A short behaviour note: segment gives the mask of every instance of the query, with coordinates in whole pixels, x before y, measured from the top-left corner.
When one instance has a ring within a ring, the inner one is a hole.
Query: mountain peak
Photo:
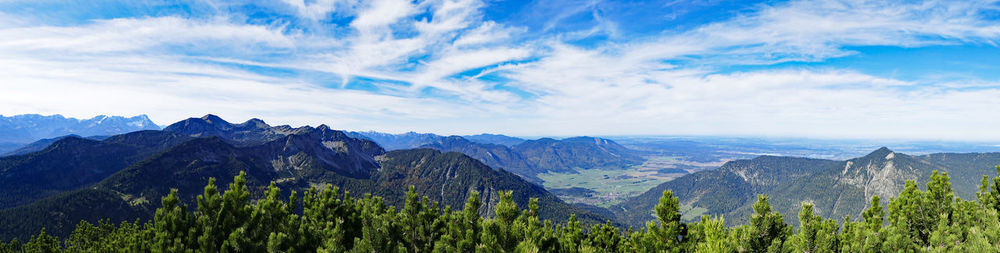
[[[212,114],[207,114],[204,116],[200,118],[210,123],[229,123],[220,117],[216,115]]]
[[[252,126],[258,128],[267,128],[271,127],[267,123],[260,119],[256,118],[251,119],[241,124],[247,126]]]
[[[886,147],[882,147],[865,156],[864,158],[886,159],[890,159],[894,157],[895,156],[895,152]]]

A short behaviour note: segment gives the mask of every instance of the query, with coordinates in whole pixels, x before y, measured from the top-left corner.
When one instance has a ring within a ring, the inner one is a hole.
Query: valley
[[[536,175],[542,181],[542,185],[569,203],[581,203],[599,206],[606,208],[647,191],[657,185],[690,173],[714,168],[722,164],[721,162],[709,163],[686,161],[679,157],[650,157],[640,165],[617,169],[576,169],[571,172],[549,172]],[[586,191],[570,191],[575,188],[588,190]]]

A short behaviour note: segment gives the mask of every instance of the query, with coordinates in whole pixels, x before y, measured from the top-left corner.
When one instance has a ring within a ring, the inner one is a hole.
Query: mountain
[[[394,150],[418,148],[424,145],[432,143],[444,137],[443,136],[427,133],[408,132],[403,134],[393,134],[370,131],[365,132],[349,132],[348,135],[354,138],[366,139],[374,141],[387,150]]]
[[[449,152],[459,152],[477,159],[494,168],[513,172],[533,182],[542,182],[537,176],[539,173],[552,172],[573,173],[578,169],[618,169],[640,164],[645,160],[636,152],[607,139],[591,137],[576,137],[559,140],[548,138],[529,140],[494,134],[484,134],[465,136],[443,136],[432,134],[410,132],[403,134],[390,134],[375,132],[349,132],[349,136],[372,140],[389,150],[416,148],[431,148]]]
[[[631,224],[639,224],[649,218],[649,212],[664,190],[672,190],[686,208],[692,212],[687,218],[696,218],[698,213],[736,217],[726,222],[742,223],[750,212],[756,195],[765,193],[771,197],[773,208],[784,214],[796,214],[803,201],[813,202],[818,213],[826,218],[841,219],[846,215],[858,217],[872,197],[877,195],[885,202],[899,194],[907,180],[914,180],[920,185],[924,185],[934,170],[948,173],[957,197],[973,200],[982,176],[996,173],[994,167],[1000,163],[1000,153],[946,154],[936,154],[913,156],[895,152],[886,148],[881,148],[865,156],[844,161],[788,157],[763,156],[749,160],[738,160],[729,162],[717,169],[689,174],[662,184],[613,208],[621,221]]]
[[[471,141],[480,143],[489,144],[496,144],[508,146],[513,146],[522,143],[527,140],[520,138],[503,135],[483,133],[484,134],[472,135],[461,136]]]
[[[37,233],[41,227],[48,227],[53,234],[64,235],[80,220],[95,222],[97,218],[107,218],[114,222],[148,218],[152,210],[159,206],[159,200],[172,189],[177,189],[182,200],[193,207],[196,198],[210,178],[218,179],[216,184],[224,188],[241,170],[247,173],[248,185],[255,196],[259,198],[270,181],[286,189],[301,191],[330,184],[357,196],[368,193],[382,196],[388,205],[400,205],[405,198],[406,186],[412,185],[418,193],[455,208],[461,208],[472,190],[479,191],[484,205],[483,214],[499,200],[499,191],[513,191],[515,202],[526,207],[530,198],[539,198],[539,205],[551,211],[540,215],[549,219],[567,219],[572,212],[588,223],[599,223],[608,218],[565,203],[541,187],[508,172],[495,170],[477,160],[457,152],[443,152],[431,149],[401,150],[386,152],[372,141],[352,138],[342,131],[333,130],[326,126],[290,128],[284,126],[272,127],[256,122],[232,124],[210,115],[200,118],[193,118],[174,124],[162,131],[145,131],[115,136],[99,141],[68,137],[58,141],[42,151],[0,159],[0,191],[1,203],[12,203],[0,212],[0,239]],[[17,217],[32,217],[31,221],[18,221]]]
[[[589,137],[578,137],[559,140],[548,138],[526,141],[512,147],[496,144],[487,144],[474,142],[459,136],[440,137],[432,143],[420,147],[432,148],[444,151],[459,152],[480,160],[490,166],[513,172],[533,182],[542,182],[537,177],[538,173],[553,172],[574,173],[578,169],[620,169],[640,164],[645,160],[632,151],[608,139]]]
[[[31,153],[43,150],[44,149],[54,143],[65,138],[71,137],[78,138],[82,138],[94,140],[99,141],[107,138],[107,136],[98,136],[82,137],[78,135],[68,135],[52,138],[42,139],[19,147],[11,151],[1,155],[0,156],[4,156],[19,155]]]
[[[393,192],[382,196],[404,196],[405,190],[398,185],[415,185],[418,194],[431,196],[431,200],[440,202],[444,205],[450,205],[455,210],[464,207],[464,199],[468,198],[471,189],[480,192],[485,205],[481,212],[490,210],[499,200],[499,191],[513,191],[515,202],[520,206],[527,206],[529,198],[538,198],[540,207],[552,209],[539,215],[544,219],[561,220],[568,219],[570,215],[575,213],[580,219],[588,223],[602,223],[611,216],[602,216],[577,208],[562,201],[539,185],[533,184],[509,172],[493,170],[488,166],[463,154],[455,152],[442,152],[431,149],[417,149],[411,150],[391,151],[384,156],[379,158],[383,167],[375,180],[377,184],[376,189],[389,190]],[[404,198],[395,199],[386,197],[388,203],[402,203]]]
[[[420,148],[430,148],[447,152],[456,152],[464,154],[477,159],[482,162],[494,168],[510,171],[527,179],[534,182],[540,182],[541,180],[535,177],[536,171],[535,165],[530,163],[518,152],[507,146],[496,144],[487,144],[474,142],[459,136],[449,136],[440,138],[432,143],[423,145]]]
[[[94,225],[96,221],[105,220],[113,224],[119,224],[123,222],[133,222],[137,220],[148,220],[152,218],[155,209],[148,209],[128,201],[120,195],[110,191],[86,188],[61,193],[29,204],[0,210],[0,236],[6,240],[14,238],[24,242],[33,231],[38,232],[41,228],[45,228],[47,232],[56,234],[63,238],[75,229],[76,225],[85,220]]]
[[[641,164],[645,159],[635,153],[611,140],[593,137],[575,137],[559,140],[548,138],[526,141],[520,144],[513,146],[513,150],[519,153],[530,163],[536,167],[535,174],[549,171],[562,172],[572,172],[577,169],[587,169],[608,168],[619,169]]]
[[[199,118],[189,118],[165,127],[164,131],[180,133],[194,137],[201,137],[214,136],[221,137],[225,140],[237,145],[251,145],[260,144],[278,139],[279,138],[302,131],[309,131],[305,128],[293,128],[286,125],[271,127],[262,120],[254,118],[243,123],[235,124],[230,123],[215,115],[209,114]]]
[[[408,149],[417,148],[440,141],[445,138],[453,137],[455,136],[444,136],[428,133],[423,133],[409,132],[401,134],[393,134],[369,131],[363,132],[348,132],[349,135],[355,138],[362,138],[374,141],[386,149],[391,150]],[[524,142],[524,139],[502,135],[483,133],[484,134],[459,136],[472,142],[483,144],[495,144],[507,146],[512,146]]]
[[[0,157],[0,208],[6,208],[31,202],[49,196],[95,183],[161,150],[178,144],[189,139],[190,137],[169,132],[146,130],[113,136],[101,141],[74,137],[62,138],[40,151],[28,154]]]
[[[22,146],[39,140],[69,135],[88,136],[107,136],[143,130],[159,130],[160,128],[145,115],[140,115],[132,117],[110,116],[101,115],[88,119],[66,118],[60,115],[45,116],[34,114],[26,114],[7,117],[0,115],[0,154],[6,153]]]

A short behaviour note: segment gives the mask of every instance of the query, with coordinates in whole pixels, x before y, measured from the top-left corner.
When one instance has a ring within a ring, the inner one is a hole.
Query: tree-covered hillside
[[[1000,252],[1000,176],[991,181],[983,175],[976,200],[963,200],[954,194],[948,174],[935,171],[930,176],[925,190],[920,190],[914,181],[907,181],[901,193],[884,207],[876,195],[861,215],[843,217],[843,223],[816,215],[822,210],[811,202],[802,202],[796,219],[774,211],[766,195],[757,195],[746,225],[725,227],[725,218],[705,215],[695,222],[681,222],[680,203],[671,191],[664,191],[652,211],[655,215],[642,228],[623,230],[609,224],[597,224],[586,228],[573,216],[566,220],[555,222],[538,217],[544,211],[535,198],[525,207],[514,202],[511,192],[499,192],[499,202],[490,208],[495,216],[483,219],[478,210],[483,206],[476,192],[471,193],[463,208],[455,208],[422,198],[411,186],[400,208],[388,207],[379,196],[351,197],[332,185],[286,194],[273,183],[253,202],[244,172],[234,178],[225,191],[218,190],[214,178],[209,178],[195,205],[184,204],[174,189],[162,199],[153,219],[146,223],[80,222],[72,234],[62,240],[42,230],[29,239],[0,243],[0,252],[919,252]],[[798,221],[798,229],[788,224],[789,220]]]
[[[343,133],[325,126],[299,128],[289,132],[268,130],[265,124],[257,124],[251,129],[226,123],[206,116],[213,124],[205,124],[205,119],[194,118],[186,121],[184,134],[168,131],[147,131],[114,136],[104,141],[67,138],[40,152],[0,159],[0,178],[11,183],[0,186],[0,196],[10,198],[11,208],[0,210],[0,236],[25,238],[45,226],[51,235],[68,235],[79,220],[95,222],[101,217],[117,221],[151,218],[158,200],[174,188],[181,203],[195,204],[207,178],[219,178],[224,185],[242,170],[245,174],[248,190],[253,198],[263,197],[270,181],[287,190],[303,191],[315,186],[332,185],[354,194],[374,194],[382,197],[386,205],[400,206],[405,198],[405,186],[413,186],[417,193],[431,197],[433,201],[461,208],[471,191],[481,192],[481,202],[488,207],[496,204],[502,191],[514,191],[513,198],[517,204],[527,205],[529,198],[537,198],[540,205],[550,210],[539,216],[550,219],[566,219],[574,212],[586,223],[599,223],[609,218],[568,204],[542,188],[506,171],[495,170],[474,159],[459,153],[444,153],[431,149],[398,150],[386,153],[374,142],[352,138]],[[489,208],[482,208],[481,214],[490,217]]]
[[[110,175],[163,149],[171,147],[189,139],[187,136],[167,132],[150,130],[136,132],[110,137],[102,141],[73,137],[64,138],[37,152],[0,158],[0,209],[32,202],[52,195],[86,186],[102,180]]]
[[[459,152],[475,158],[496,169],[502,169],[513,172],[533,182],[539,183],[543,181],[536,176],[541,173],[552,172],[574,173],[578,169],[622,169],[641,164],[645,159],[636,152],[608,139],[591,137],[577,137],[562,139],[543,138],[536,140],[527,140],[501,135],[485,134],[465,136],[443,136],[410,132],[403,134],[390,134],[375,132],[348,132],[353,137],[373,140],[389,150],[412,148],[432,148],[447,152]]]
[[[991,171],[993,166],[1000,163],[1000,153],[970,154],[939,154],[912,156],[881,148],[863,157],[842,161],[788,157],[763,156],[749,160],[738,160],[727,163],[718,169],[690,174],[662,184],[613,208],[623,223],[640,224],[651,216],[649,209],[656,204],[660,192],[671,189],[679,199],[685,210],[703,210],[707,214],[726,216],[729,225],[745,223],[757,195],[764,194],[771,196],[773,207],[783,213],[795,213],[801,210],[800,202],[811,201],[817,209],[816,213],[827,218],[836,218],[848,215],[856,217],[863,212],[869,199],[875,196],[883,196],[883,205],[892,197],[899,195],[904,189],[906,181],[911,180],[923,185],[933,170],[948,172],[954,183],[955,194],[967,199],[975,198],[980,176]]]

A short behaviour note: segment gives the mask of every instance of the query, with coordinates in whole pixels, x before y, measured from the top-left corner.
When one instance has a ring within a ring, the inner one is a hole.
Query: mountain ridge
[[[746,217],[757,194],[765,194],[771,196],[773,208],[784,214],[792,214],[797,212],[801,202],[807,201],[815,204],[817,213],[827,218],[842,219],[846,215],[858,217],[872,197],[878,195],[886,204],[889,199],[898,195],[906,180],[915,180],[919,186],[924,184],[932,171],[948,172],[955,184],[955,194],[965,199],[973,199],[982,175],[996,172],[992,169],[1000,162],[1000,153],[961,154],[979,158],[978,162],[962,165],[952,161],[950,167],[943,157],[950,155],[938,154],[915,156],[899,153],[883,147],[864,156],[842,161],[793,157],[763,156],[747,160],[739,160],[728,162],[718,169],[693,173],[662,184],[613,208],[620,220],[633,225],[648,217],[641,209],[655,205],[655,199],[665,190],[672,190],[682,203],[690,208],[705,208],[705,214]],[[746,222],[738,219],[729,219],[730,224]],[[759,180],[763,174],[765,180]]]
[[[217,178],[217,185],[224,185],[241,171],[246,171],[251,193],[260,194],[270,181],[286,188],[300,191],[329,184],[353,193],[370,193],[383,196],[387,204],[398,205],[404,198],[406,185],[413,185],[421,195],[437,196],[436,201],[458,208],[466,202],[470,190],[480,191],[485,209],[499,200],[499,192],[513,190],[516,203],[527,206],[529,198],[539,198],[541,206],[550,206],[552,211],[541,216],[553,219],[567,219],[572,212],[590,223],[599,223],[608,218],[565,203],[543,188],[506,171],[495,170],[477,160],[457,152],[443,152],[431,149],[399,150],[388,152],[370,140],[352,138],[345,133],[325,126],[296,128],[287,134],[282,129],[276,130],[261,122],[252,122],[253,128],[241,128],[220,119],[206,116],[181,125],[186,128],[170,127],[161,131],[145,131],[113,136],[101,141],[72,137],[63,138],[42,151],[0,159],[0,178],[24,178],[18,174],[7,173],[22,171],[21,167],[7,167],[2,161],[16,162],[47,154],[52,156],[35,159],[54,162],[65,161],[65,153],[80,154],[90,157],[129,157],[129,159],[91,159],[92,163],[103,161],[113,163],[85,181],[74,181],[66,187],[59,185],[49,187],[52,194],[32,196],[34,201],[22,201],[3,210],[1,220],[11,220],[9,216],[28,216],[55,222],[0,225],[0,230],[8,236],[19,231],[26,233],[17,236],[36,233],[40,226],[69,228],[73,225],[58,223],[93,218],[83,202],[62,206],[57,199],[94,199],[97,206],[115,206],[120,217],[105,217],[117,221],[148,218],[147,214],[135,215],[155,208],[160,198],[172,188],[177,189],[186,203],[192,204],[210,177]],[[37,176],[64,180],[77,179],[64,173],[44,173]],[[0,196],[18,195],[16,189],[0,188]],[[130,142],[146,143],[142,150],[122,144]],[[124,155],[112,155],[103,149],[91,148],[107,146]],[[83,169],[75,163],[67,162],[60,165]],[[54,234],[66,234],[70,231],[50,231]],[[262,143],[254,137],[270,140]],[[66,148],[72,152],[54,152]],[[178,142],[164,143],[164,139]],[[47,215],[61,215],[59,219]]]
[[[113,116],[100,115],[87,119],[68,118],[58,114],[51,115],[27,114],[8,116],[0,115],[0,155],[22,147],[27,144],[41,140],[70,135],[87,136],[107,136],[143,130],[160,130],[159,126],[153,122],[144,114],[131,117]]]

